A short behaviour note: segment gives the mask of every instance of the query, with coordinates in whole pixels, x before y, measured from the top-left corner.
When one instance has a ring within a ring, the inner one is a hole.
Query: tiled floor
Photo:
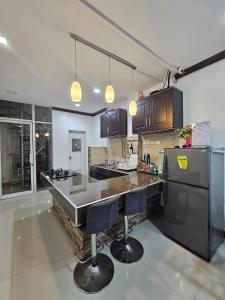
[[[159,300],[163,299],[174,300],[200,300],[225,299],[225,243],[220,248],[210,264],[198,258],[162,235],[154,225],[148,220],[137,226],[131,234],[139,239],[144,246],[145,254],[140,262],[129,265],[121,264],[114,260],[115,272],[112,283],[101,293],[94,295],[87,295],[77,290],[73,283],[71,269],[76,265],[72,258],[72,243],[51,209],[51,197],[47,190],[34,195],[6,200],[0,202],[0,300],[72,300],[105,299],[110,300],[118,299]],[[104,252],[110,255],[107,247]]]

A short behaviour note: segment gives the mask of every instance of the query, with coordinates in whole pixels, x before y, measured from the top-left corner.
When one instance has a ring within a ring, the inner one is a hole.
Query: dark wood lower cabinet
[[[170,88],[166,89],[147,97],[143,100],[137,102],[138,108],[137,115],[133,117],[133,133],[150,133],[159,132],[167,130],[172,130],[175,128],[179,128],[183,126],[183,92],[173,87]]]

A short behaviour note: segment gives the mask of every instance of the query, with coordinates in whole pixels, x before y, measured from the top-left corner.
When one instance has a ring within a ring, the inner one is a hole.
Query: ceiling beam
[[[208,58],[201,61],[200,62],[189,67],[184,69],[184,72],[181,74],[177,73],[176,75],[175,73],[175,79],[177,80],[181,78],[191,74],[206,67],[211,65],[224,59],[225,59],[225,50],[222,51]]]
[[[102,113],[108,110],[106,109],[108,108],[104,108],[93,113],[91,113],[80,111],[68,109],[66,109],[58,107],[52,107],[52,111],[53,110],[69,113],[78,114],[92,117],[97,116],[97,115]]]

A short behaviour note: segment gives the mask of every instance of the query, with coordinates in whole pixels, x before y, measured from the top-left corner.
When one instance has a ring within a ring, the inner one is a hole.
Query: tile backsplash
[[[111,138],[113,139],[108,139],[107,143],[107,147],[89,147],[88,150],[88,165],[94,165],[98,164],[103,163],[106,158],[109,157],[115,160],[119,160],[118,161],[122,158],[122,138]]]
[[[107,147],[88,147],[88,164],[89,166],[99,164],[101,163],[107,158],[108,154]]]
[[[151,161],[155,162],[155,163],[159,164],[160,160],[160,157],[159,152],[164,150],[164,148],[169,148],[178,145],[179,141],[177,134],[173,133],[164,133],[147,135],[143,135],[142,142],[142,160],[144,154],[149,153],[151,157]]]
[[[149,153],[151,157],[151,161],[155,162],[155,163],[159,164],[160,158],[159,152],[168,147],[172,147],[177,146],[179,142],[178,138],[176,134],[172,132],[168,133],[165,133],[146,135],[141,136],[135,141],[132,140],[133,148],[139,150],[139,158],[143,158],[144,154]],[[106,158],[109,157],[117,161],[119,161],[127,156],[125,150],[123,149],[125,144],[128,148],[128,153],[131,142],[129,139],[123,138],[125,139],[119,138],[111,138],[113,139],[108,139],[107,143],[107,147],[88,147],[88,160],[89,166],[92,165],[103,163]]]

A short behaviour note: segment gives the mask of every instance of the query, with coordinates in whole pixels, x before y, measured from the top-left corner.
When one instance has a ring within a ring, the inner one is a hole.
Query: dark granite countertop
[[[59,181],[55,179],[49,178],[43,171],[41,174],[65,199],[77,209],[107,199],[111,197],[115,197],[136,189],[146,187],[164,182],[160,177],[136,171],[131,171],[128,175],[104,180],[97,180],[93,178],[86,175],[79,174],[73,177],[70,177],[63,181]]]

